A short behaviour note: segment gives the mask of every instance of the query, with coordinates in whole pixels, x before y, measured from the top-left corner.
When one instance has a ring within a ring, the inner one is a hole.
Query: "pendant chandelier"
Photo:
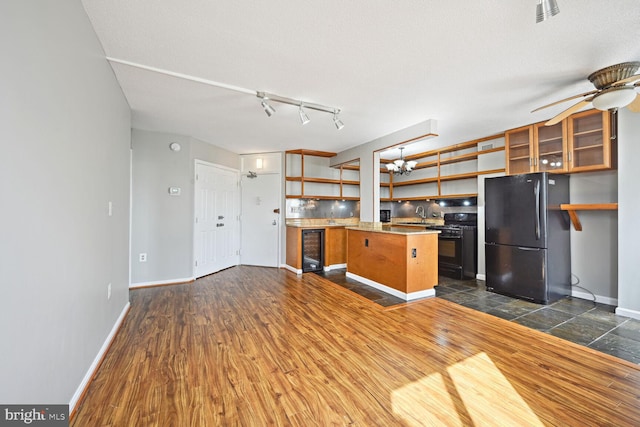
[[[403,158],[403,151],[405,147],[400,147],[400,159],[396,160],[391,163],[386,164],[387,170],[394,173],[394,175],[409,175],[414,168],[417,164],[417,162],[411,160],[406,162]]]

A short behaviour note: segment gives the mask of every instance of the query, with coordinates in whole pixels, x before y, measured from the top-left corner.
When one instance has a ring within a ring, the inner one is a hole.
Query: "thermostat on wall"
[[[179,196],[181,192],[181,188],[179,187],[169,187],[169,189],[168,191],[170,195],[175,196]]]

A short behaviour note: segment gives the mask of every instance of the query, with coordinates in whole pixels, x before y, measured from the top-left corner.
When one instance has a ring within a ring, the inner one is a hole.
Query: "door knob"
[[[273,226],[277,225],[277,224],[276,220],[273,220],[272,225],[275,225]]]

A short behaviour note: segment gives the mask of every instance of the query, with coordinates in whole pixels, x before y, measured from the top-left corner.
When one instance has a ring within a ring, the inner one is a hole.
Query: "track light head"
[[[546,20],[551,17],[556,15],[559,13],[559,9],[556,0],[539,0],[536,9],[536,24]]]
[[[261,106],[262,106],[267,116],[271,117],[273,113],[275,113],[276,110],[268,103],[267,99],[263,98],[261,102]]]
[[[301,103],[299,106],[299,114],[302,126],[310,122],[310,120],[308,116],[304,111],[302,107],[304,106]]]
[[[276,111],[270,104],[270,102],[274,102],[297,106],[299,109],[299,115],[302,125],[307,124],[310,120],[305,111],[310,109],[312,110],[324,112],[329,114],[333,114],[333,121],[337,129],[341,129],[344,127],[344,123],[338,117],[341,111],[339,108],[332,107],[282,96],[276,94],[259,91],[255,94],[261,101],[261,105],[266,113],[269,117]]]
[[[338,130],[340,130],[344,127],[344,123],[338,118],[339,110],[335,110],[337,111],[334,111],[334,115],[333,120],[335,125]]]

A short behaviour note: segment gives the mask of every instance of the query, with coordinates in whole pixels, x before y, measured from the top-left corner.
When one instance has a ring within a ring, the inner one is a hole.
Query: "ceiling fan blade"
[[[635,113],[639,113],[640,111],[640,94],[637,94],[635,100],[630,103],[627,107],[629,110]]]
[[[578,111],[589,104],[593,100],[593,96],[585,99],[575,104],[554,117],[550,120],[545,123],[545,126],[551,126],[556,124],[560,122],[565,118],[574,113]]]
[[[634,75],[629,77],[615,82],[610,85],[612,86],[617,86],[635,82],[640,80],[640,74],[636,74]]]
[[[590,95],[594,94],[598,92],[598,90],[594,90],[581,94],[577,95],[557,101],[537,108],[531,111],[532,113],[552,106],[571,100]]]

